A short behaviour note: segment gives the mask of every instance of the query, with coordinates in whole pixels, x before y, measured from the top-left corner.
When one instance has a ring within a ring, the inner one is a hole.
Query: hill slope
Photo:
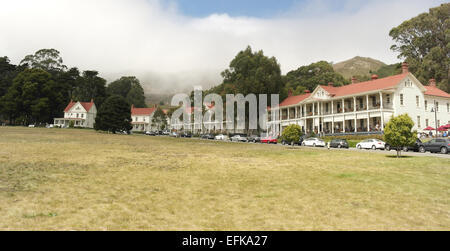
[[[370,72],[374,72],[378,71],[381,67],[386,66],[386,64],[378,60],[366,57],[360,57],[358,56],[351,59],[341,62],[334,64],[333,67],[335,71],[343,75],[347,79],[353,76],[363,76],[370,75]]]

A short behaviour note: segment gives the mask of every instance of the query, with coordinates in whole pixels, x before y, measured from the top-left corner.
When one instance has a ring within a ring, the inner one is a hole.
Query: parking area
[[[380,154],[392,156],[396,157],[396,151],[394,150],[389,151],[383,150],[362,149],[352,148],[352,147],[347,149],[343,148],[339,149],[340,148],[332,148],[328,149],[327,147],[316,147],[300,146],[294,145],[296,146],[291,146],[283,145],[279,143],[275,144],[246,142],[226,140],[216,140],[203,138],[193,137],[189,137],[186,139],[197,140],[205,140],[235,144],[259,144],[268,146],[273,147],[283,147],[291,149],[293,148],[300,149],[315,149],[321,151],[346,151],[363,152],[367,153]],[[406,152],[402,151],[401,156],[422,157],[432,157],[450,159],[450,154],[431,153],[429,152],[423,153],[411,151]]]

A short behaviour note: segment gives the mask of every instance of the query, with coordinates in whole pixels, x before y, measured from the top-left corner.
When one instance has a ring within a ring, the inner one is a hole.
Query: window
[[[386,96],[386,100],[387,104],[390,104],[390,95],[389,94]]]
[[[420,116],[417,116],[417,124],[418,128],[421,128],[421,125]]]
[[[425,111],[429,110],[428,109],[428,102],[429,101],[425,100]]]
[[[413,86],[411,79],[410,81],[409,79],[405,81],[405,87],[412,87],[412,84]]]
[[[448,102],[447,105],[447,112],[450,112],[450,104]]]
[[[417,107],[420,107],[420,97],[418,96],[416,96],[416,103]]]
[[[372,104],[373,106],[377,106],[376,99],[377,98],[373,96],[372,99]]]
[[[440,120],[437,120],[437,127],[440,127]]]
[[[84,114],[81,114],[81,118],[84,118]]]
[[[329,110],[329,105],[330,104],[326,103],[325,108],[325,109],[328,114]]]
[[[76,117],[77,118],[79,118],[79,114],[77,112]]]
[[[404,105],[404,95],[402,94],[400,94],[400,105]]]
[[[436,101],[435,106],[436,112],[439,112],[439,103],[437,102]]]
[[[427,119],[425,120],[426,124],[426,127],[429,127],[429,119]]]
[[[360,108],[362,109],[364,107],[363,103],[363,99],[361,98],[359,99],[360,103]]]

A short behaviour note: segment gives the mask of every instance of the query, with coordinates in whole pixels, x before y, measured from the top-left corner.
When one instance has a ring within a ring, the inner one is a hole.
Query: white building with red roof
[[[312,132],[332,135],[341,134],[372,134],[382,133],[385,126],[392,116],[407,114],[415,121],[415,130],[421,131],[428,126],[436,128],[443,125],[450,124],[450,95],[436,87],[436,81],[430,80],[429,86],[424,86],[408,70],[408,65],[404,62],[401,74],[380,79],[376,75],[372,76],[372,80],[358,83],[356,79],[352,79],[352,84],[335,88],[332,84],[325,86],[318,86],[313,92],[297,96],[290,96],[280,104],[279,109],[275,110],[279,113],[279,121],[270,121],[271,130],[281,133],[284,128],[292,124],[298,124],[308,133]],[[436,120],[434,110],[436,110]]]
[[[131,109],[132,125],[133,126],[132,131],[138,132],[142,132],[151,131],[155,129],[156,131],[156,129],[152,127],[152,122],[153,116],[155,112],[157,109],[156,107],[150,108],[136,108],[135,109],[134,104]]]
[[[75,127],[90,128],[94,127],[95,120],[97,113],[97,109],[95,104],[93,100],[90,102],[75,102],[71,100],[67,106],[64,111],[64,118],[54,118],[54,125],[57,126],[66,128],[69,127],[72,120]]]

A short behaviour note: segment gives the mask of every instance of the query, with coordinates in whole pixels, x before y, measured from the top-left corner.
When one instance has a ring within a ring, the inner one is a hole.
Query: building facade
[[[64,112],[64,118],[54,118],[54,125],[65,128],[69,127],[72,121],[75,127],[88,128],[94,128],[95,119],[97,114],[97,109],[95,104],[92,99],[91,102],[77,102],[71,101],[65,109]]]
[[[131,111],[132,123],[132,127],[133,125],[132,131],[137,132],[144,132],[151,131],[156,128],[152,128],[152,122],[154,114],[157,109],[158,108],[136,108],[132,105]]]
[[[438,89],[435,81],[431,79],[428,86],[422,85],[408,70],[408,66],[405,62],[402,66],[402,74],[380,79],[376,75],[372,76],[372,80],[358,83],[356,79],[352,79],[352,84],[335,88],[332,84],[325,86],[318,86],[312,93],[308,93],[298,96],[290,96],[280,104],[279,108],[270,112],[279,112],[279,118],[269,122],[269,132],[282,133],[283,129],[292,124],[300,125],[306,133],[312,133],[328,135],[363,134],[382,134],[385,126],[389,121],[391,117],[407,113],[415,123],[415,130],[422,132],[428,126],[436,128],[450,123],[450,94]]]

